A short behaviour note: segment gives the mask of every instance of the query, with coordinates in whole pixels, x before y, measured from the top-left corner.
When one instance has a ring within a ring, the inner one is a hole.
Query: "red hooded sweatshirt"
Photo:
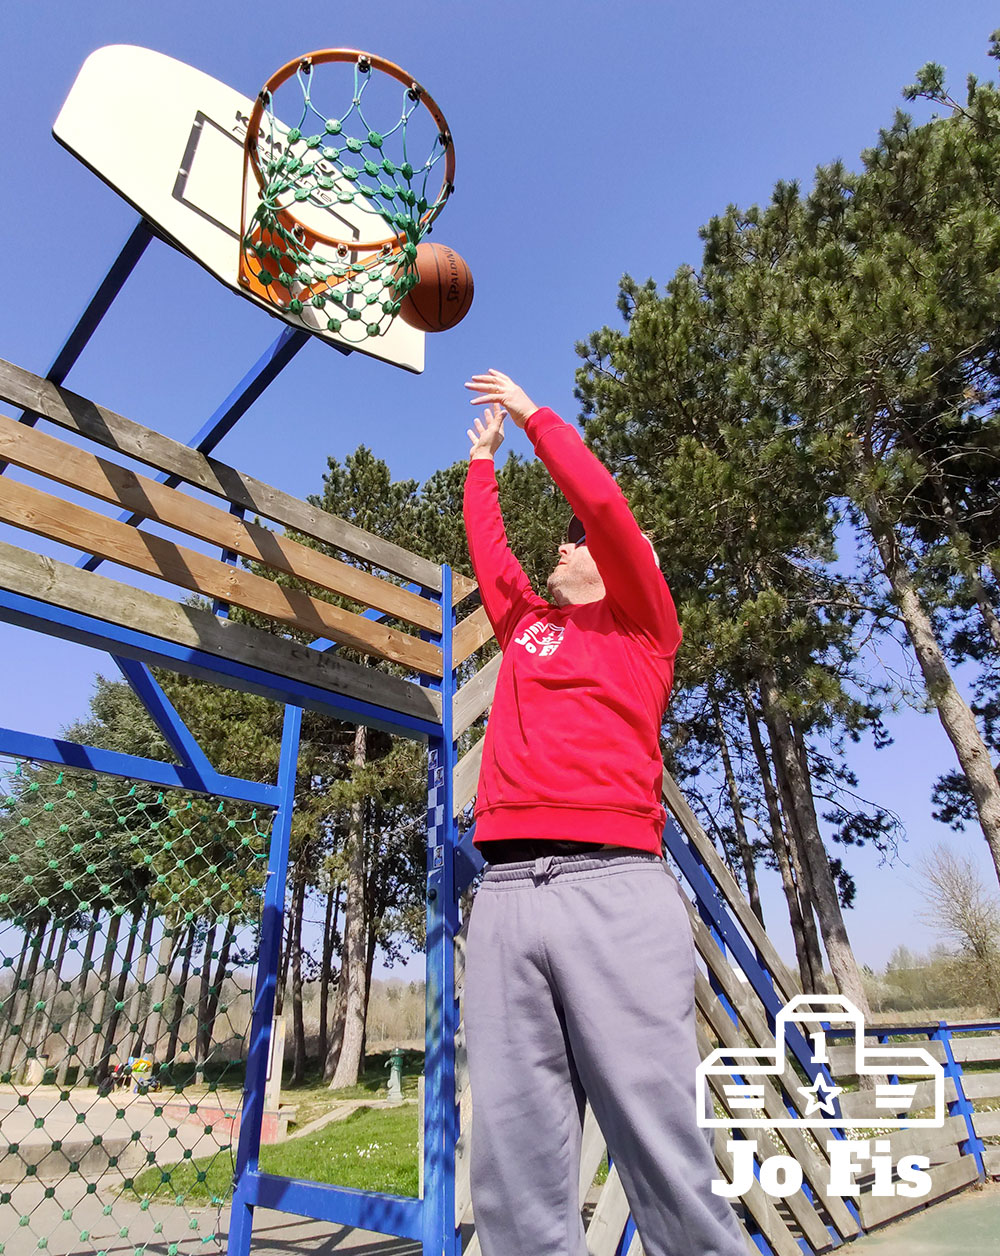
[[[464,516],[470,553],[486,611],[504,654],[488,722],[475,811],[477,846],[498,839],[558,839],[660,852],[665,813],[660,802],[662,769],[658,735],[672,685],[674,658],[682,636],[675,607],[652,551],[612,476],[586,447],[577,432],[552,411],[542,407],[528,419],[525,430],[537,453],[585,528],[587,544],[605,585],[606,596],[598,602],[557,607],[537,596],[508,545],[500,508],[493,461],[481,458],[470,463],[465,487]]]

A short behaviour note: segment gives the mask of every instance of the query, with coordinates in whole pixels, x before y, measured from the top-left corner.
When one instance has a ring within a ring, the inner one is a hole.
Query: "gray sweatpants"
[[[587,1256],[578,1196],[583,1107],[588,1098],[619,1172],[647,1256],[745,1256],[746,1247],[730,1203],[709,1189],[717,1172],[706,1134],[696,1122],[695,1073],[698,1062],[694,1014],[694,946],[679,886],[658,856],[597,851],[590,855],[549,856],[532,862],[489,866],[474,903],[467,946],[465,1020],[473,1104],[471,1163],[473,1205],[483,1256]]]

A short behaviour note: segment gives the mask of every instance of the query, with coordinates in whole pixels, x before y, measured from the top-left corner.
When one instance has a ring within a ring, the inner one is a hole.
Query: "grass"
[[[360,1108],[343,1120],[336,1121],[313,1134],[261,1148],[260,1167],[263,1172],[360,1189],[415,1197],[418,1192],[418,1108],[414,1102],[397,1107],[380,1109]],[[231,1191],[232,1163],[228,1153],[161,1168],[148,1168],[135,1179],[132,1191],[141,1197],[188,1204],[219,1202],[227,1199]]]
[[[301,1129],[328,1111],[342,1099],[386,1099],[388,1092],[389,1070],[387,1066],[391,1051],[367,1053],[363,1074],[356,1085],[332,1091],[324,1080],[319,1066],[309,1071],[299,1085],[283,1084],[281,1102],[295,1108],[295,1117],[290,1126],[291,1130]],[[423,1051],[406,1051],[403,1056],[402,1085],[404,1099],[417,1099],[419,1077],[423,1070]]]

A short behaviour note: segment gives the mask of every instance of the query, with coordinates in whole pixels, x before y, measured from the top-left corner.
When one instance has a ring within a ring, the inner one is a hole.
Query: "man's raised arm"
[[[465,386],[478,394],[473,403],[486,402],[506,410],[517,425],[525,430],[537,453],[585,529],[588,545],[605,587],[607,598],[617,612],[639,630],[659,654],[674,655],[682,635],[672,597],[658,566],[652,546],[639,527],[626,500],[611,474],[585,445],[577,432],[550,409],[537,407],[516,383],[500,371],[492,370],[485,375],[474,376]]]
[[[463,511],[470,556],[486,612],[501,648],[505,648],[513,630],[526,612],[543,610],[547,604],[535,594],[526,575],[509,547],[501,512],[493,457],[503,440],[503,412],[499,406],[493,406],[484,416],[485,422],[477,417],[468,432],[472,445],[464,495]]]

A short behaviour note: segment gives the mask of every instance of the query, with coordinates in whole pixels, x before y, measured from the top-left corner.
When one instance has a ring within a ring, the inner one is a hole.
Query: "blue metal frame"
[[[337,718],[360,723],[409,736],[430,737],[439,731],[439,725],[431,720],[393,711],[378,705],[325,690],[311,684],[188,647],[17,594],[0,590],[0,619],[109,652],[116,657],[128,658],[252,692],[283,703],[290,702]]]
[[[29,759],[139,780],[165,788],[217,795],[264,806],[275,806],[280,801],[276,787],[219,774],[210,768],[206,771],[187,765],[176,765],[86,745],[0,727],[0,754]]]
[[[302,712],[295,706],[286,706],[279,764],[278,784],[281,800],[272,831],[262,915],[259,958],[245,1079],[244,1098],[234,1176],[235,1188],[230,1219],[229,1252],[249,1253],[254,1205],[247,1197],[247,1180],[257,1171],[270,1040],[283,922],[292,815]]]
[[[424,1186],[422,1239],[425,1256],[461,1256],[461,1241],[455,1214],[454,1153],[460,1133],[460,1116],[455,1087],[455,1040],[459,1023],[454,971],[454,939],[459,927],[459,892],[456,880],[457,822],[454,813],[454,771],[457,760],[453,721],[455,686],[452,640],[455,615],[452,603],[452,573],[444,564],[441,595],[442,621],[443,680],[438,689],[442,696],[443,721],[440,733],[429,741],[428,767],[425,1068],[424,1123]]]

